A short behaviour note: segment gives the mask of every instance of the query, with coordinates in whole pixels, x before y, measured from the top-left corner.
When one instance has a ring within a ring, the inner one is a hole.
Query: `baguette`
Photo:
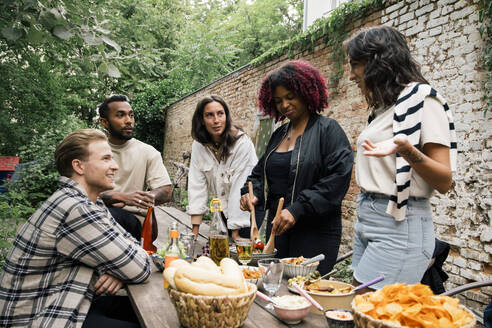
[[[183,267],[189,267],[190,265],[189,263],[181,259],[178,259],[171,262],[168,267],[164,270],[163,275],[164,278],[169,284],[173,289],[176,289],[175,281],[174,280],[174,276],[178,268]]]
[[[174,275],[174,281],[177,289],[183,292],[190,293],[196,295],[215,296],[237,295],[247,292],[247,286],[243,276],[242,272],[236,262],[228,258],[222,259],[220,269],[209,259],[201,257],[196,262],[189,266],[178,267]]]

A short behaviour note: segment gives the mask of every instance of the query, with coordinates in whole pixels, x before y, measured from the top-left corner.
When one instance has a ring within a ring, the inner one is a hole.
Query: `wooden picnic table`
[[[127,291],[135,311],[142,327],[151,328],[174,328],[181,327],[176,311],[169,298],[168,293],[164,290],[162,274],[154,265],[149,283],[130,285],[127,286]],[[167,243],[167,229],[174,222],[178,222],[178,229],[182,232],[186,230],[191,231],[190,223],[190,219],[188,215],[176,209],[168,207],[157,207],[155,211],[159,227],[159,236],[155,243],[158,248]],[[266,303],[261,300],[256,298],[250,309],[248,316],[242,327],[246,328],[261,327],[291,327],[278,319],[273,312],[268,311],[265,307]],[[308,327],[326,327],[326,322],[323,316],[310,313],[300,324],[295,325],[295,327],[303,328]],[[201,254],[201,248],[206,241],[206,236],[208,232],[208,228],[204,223],[200,228],[200,235],[195,250],[195,254]],[[285,295],[290,293],[286,286],[286,281],[285,279],[277,295]]]

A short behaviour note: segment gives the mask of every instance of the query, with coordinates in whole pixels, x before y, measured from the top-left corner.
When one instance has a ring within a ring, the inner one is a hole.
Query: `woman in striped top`
[[[445,101],[428,83],[421,73],[419,65],[412,57],[404,36],[393,27],[377,26],[360,32],[343,43],[351,65],[350,79],[357,83],[371,110],[367,126],[357,139],[356,180],[361,190],[357,203],[357,222],[355,227],[353,263],[354,273],[354,284],[364,283],[384,273],[385,280],[373,286],[377,290],[385,285],[400,282],[411,284],[419,283],[430,262],[434,247],[434,233],[429,199],[435,189],[444,194],[452,187],[452,174],[456,160],[456,140],[451,112]]]

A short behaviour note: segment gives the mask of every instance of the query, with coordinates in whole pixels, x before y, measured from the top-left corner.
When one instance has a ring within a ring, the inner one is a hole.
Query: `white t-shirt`
[[[129,140],[122,145],[109,144],[112,150],[113,156],[119,168],[115,174],[115,186],[114,191],[123,192],[129,192],[153,190],[159,187],[172,184],[161,157],[161,153],[151,146],[134,138]],[[130,206],[125,206],[124,209],[135,214],[143,222],[147,211],[141,208]]]
[[[362,191],[390,195],[393,193],[396,170],[396,159],[395,154],[383,157],[375,157],[363,155],[364,150],[361,146],[365,139],[369,139],[373,143],[384,141],[393,137],[393,123],[394,105],[387,110],[375,118],[362,132],[357,140],[356,169],[356,182]],[[450,147],[450,135],[447,116],[439,101],[431,97],[425,97],[421,123],[420,151],[426,143],[434,143]],[[410,196],[430,198],[433,192],[433,188],[428,184],[412,169],[410,185]]]
[[[209,196],[218,197],[221,201],[223,212],[228,219],[227,223],[228,229],[233,230],[250,226],[250,213],[245,211],[240,210],[240,199],[241,195],[240,190],[257,162],[256,154],[253,143],[247,135],[243,134],[235,143],[231,151],[231,155],[224,161],[218,161],[211,150],[197,141],[193,141],[192,148],[190,168],[188,175],[188,196],[189,204],[186,212],[190,215],[202,215],[206,213],[208,209],[208,200]],[[198,225],[201,222],[191,222]]]

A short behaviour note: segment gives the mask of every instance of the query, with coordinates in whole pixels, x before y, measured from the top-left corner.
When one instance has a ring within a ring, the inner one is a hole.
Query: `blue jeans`
[[[420,281],[430,262],[435,245],[435,239],[430,204],[428,198],[421,198],[409,197],[406,218],[402,221],[396,221],[392,216],[385,213],[389,198],[382,194],[361,193],[357,200],[357,214],[358,220],[355,226],[354,249],[352,260],[352,266],[354,270],[354,278],[361,283],[367,282],[383,274],[386,279],[370,287],[378,290],[387,284],[399,283],[416,284]]]

